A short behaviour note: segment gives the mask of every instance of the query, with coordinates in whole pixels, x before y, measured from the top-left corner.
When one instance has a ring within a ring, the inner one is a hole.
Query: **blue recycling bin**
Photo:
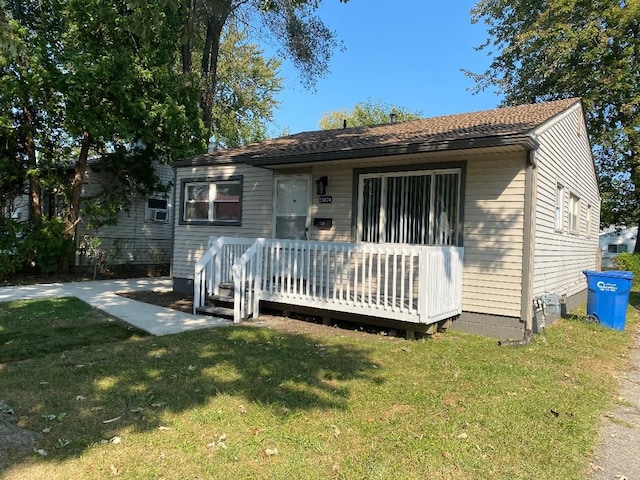
[[[588,284],[587,305],[587,315],[596,317],[600,324],[618,330],[624,330],[625,326],[628,301],[633,279],[633,273],[626,271],[607,271],[603,272],[586,270],[582,272],[586,275]]]

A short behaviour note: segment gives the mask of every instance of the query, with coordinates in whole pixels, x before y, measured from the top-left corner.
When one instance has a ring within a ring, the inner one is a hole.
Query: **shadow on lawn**
[[[22,426],[35,432],[53,428],[38,445],[49,453],[42,461],[56,461],[80,455],[87,448],[130,429],[138,432],[156,430],[167,421],[166,414],[183,412],[205,405],[217,396],[222,400],[222,409],[232,415],[237,414],[240,402],[249,409],[253,405],[283,417],[307,409],[346,409],[351,395],[346,381],[356,379],[378,384],[383,383],[369,352],[363,348],[340,343],[321,344],[311,337],[249,327],[234,327],[199,331],[164,337],[149,337],[139,340],[94,346],[15,364],[0,373],[0,390],[17,393],[8,399],[20,413]],[[62,448],[56,443],[60,438],[72,441]],[[56,420],[46,419],[46,414],[58,415]],[[204,421],[213,421],[204,412]]]

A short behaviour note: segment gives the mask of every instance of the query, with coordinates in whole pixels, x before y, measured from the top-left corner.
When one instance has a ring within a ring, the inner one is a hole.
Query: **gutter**
[[[533,281],[535,262],[535,233],[536,223],[535,219],[537,198],[537,163],[535,159],[535,148],[528,152],[525,168],[525,184],[524,217],[522,273],[521,300],[521,318],[525,324],[523,339],[502,341],[498,342],[499,346],[522,346],[530,343],[533,336]],[[535,137],[531,139],[536,142]]]
[[[520,146],[527,150],[535,150],[539,145],[534,135],[526,134],[515,134],[513,135],[495,136],[450,140],[442,140],[423,143],[414,143],[397,145],[373,146],[362,148],[346,145],[338,150],[324,150],[307,152],[278,148],[264,156],[259,153],[250,153],[234,155],[225,155],[225,150],[212,154],[207,154],[175,161],[174,166],[181,167],[207,165],[215,165],[223,163],[243,163],[258,167],[266,167],[279,165],[309,163],[345,160],[350,160],[397,155],[491,147]]]

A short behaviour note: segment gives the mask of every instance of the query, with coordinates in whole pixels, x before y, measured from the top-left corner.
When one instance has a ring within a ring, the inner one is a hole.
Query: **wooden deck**
[[[323,309],[422,324],[429,324],[451,318],[461,313],[463,248],[448,246],[419,246],[400,244],[364,244],[278,240],[274,239],[241,239],[220,237],[211,239],[209,249],[196,265],[194,284],[194,310],[203,305],[208,294],[217,294],[220,283],[234,281],[234,322],[259,314],[259,301],[265,301]]]

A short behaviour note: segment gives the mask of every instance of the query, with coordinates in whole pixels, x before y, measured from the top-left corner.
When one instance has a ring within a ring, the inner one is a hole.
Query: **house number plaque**
[[[318,202],[321,204],[331,204],[332,202],[332,196],[327,195],[323,195],[318,197]]]

